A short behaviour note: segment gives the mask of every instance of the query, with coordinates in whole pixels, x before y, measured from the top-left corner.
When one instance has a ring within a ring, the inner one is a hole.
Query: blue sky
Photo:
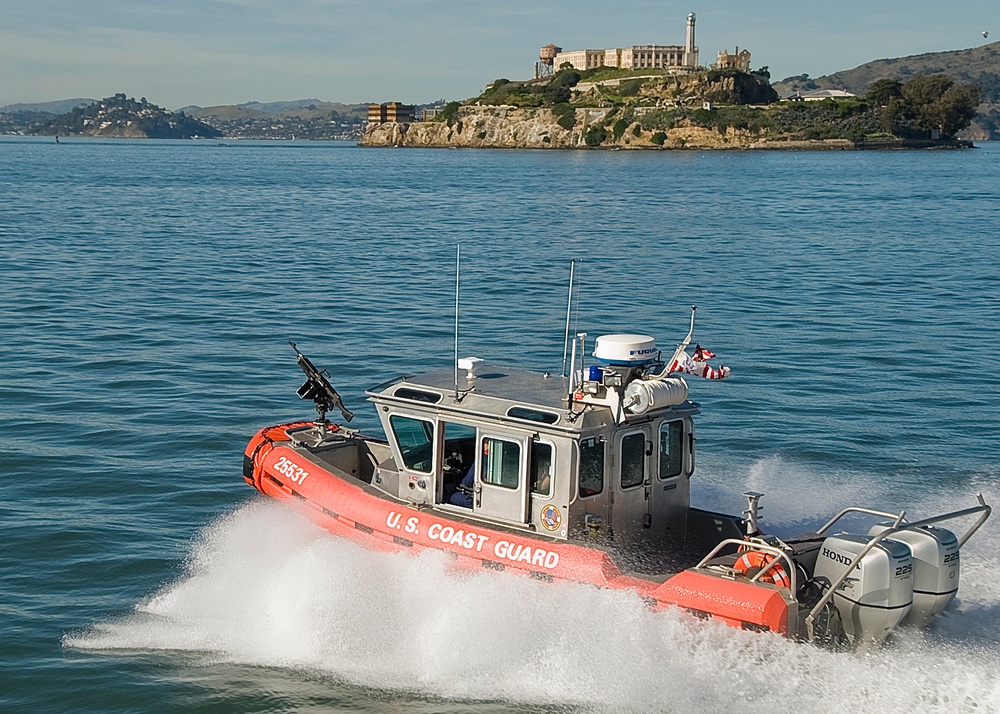
[[[660,0],[632,2],[481,0],[211,0],[0,0],[0,105],[81,97],[102,98],[120,91],[169,108],[308,98],[351,103],[395,100],[412,103],[472,97],[496,77],[529,78],[539,47],[552,42],[566,49],[617,47],[638,44],[683,44],[686,13],[697,12],[697,42],[705,65],[722,49],[748,48],[754,67],[769,66],[774,80],[805,72],[815,77],[876,59],[972,47],[983,44],[982,30],[992,31],[989,41],[1000,39],[1000,5],[982,0],[951,4],[926,0],[838,1],[822,3],[758,0],[749,3]]]

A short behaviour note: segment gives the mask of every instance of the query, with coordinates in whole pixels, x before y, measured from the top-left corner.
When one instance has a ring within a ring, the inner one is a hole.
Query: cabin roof
[[[568,388],[568,378],[535,372],[490,365],[470,381],[460,369],[458,387],[460,392],[471,390],[470,395],[483,396],[555,410],[564,410],[568,407],[565,399]],[[409,384],[431,387],[447,395],[455,392],[455,373],[450,370],[438,370],[411,377],[406,380]]]
[[[461,399],[455,400],[455,374],[453,370],[438,370],[398,379],[370,390],[368,394],[376,400],[387,399],[398,404],[405,403],[416,411],[462,412],[472,415],[549,424],[555,429],[579,431],[607,423],[611,415],[607,407],[601,406],[584,409],[581,403],[567,401],[568,377],[494,365],[488,365],[477,373],[475,378],[469,380],[464,370],[459,370],[458,389]],[[680,414],[697,412],[697,405],[689,401],[668,410]],[[567,420],[570,404],[574,405],[573,412],[584,412],[580,418]],[[422,394],[440,395],[440,400],[424,400],[420,398]],[[520,413],[515,412],[518,407],[528,408]]]

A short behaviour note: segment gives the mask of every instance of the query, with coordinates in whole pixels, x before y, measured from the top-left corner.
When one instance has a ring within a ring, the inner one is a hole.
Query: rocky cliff
[[[644,128],[641,116],[629,120],[623,117],[615,120],[612,109],[573,109],[573,128],[564,129],[550,108],[524,108],[481,106],[460,107],[452,122],[417,122],[406,124],[391,123],[370,126],[360,143],[362,146],[385,147],[547,149],[588,148],[598,145],[602,148],[640,149],[721,149],[790,148],[792,144],[773,140],[747,129],[730,127],[721,129],[696,126],[682,126],[660,129]],[[795,147],[843,149],[853,147],[852,142],[844,140],[797,141]],[[595,144],[595,135],[604,139]]]

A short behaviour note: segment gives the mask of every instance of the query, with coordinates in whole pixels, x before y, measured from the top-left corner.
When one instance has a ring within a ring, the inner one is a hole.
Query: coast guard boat
[[[955,598],[959,584],[961,549],[992,511],[981,497],[973,507],[909,522],[904,515],[859,507],[844,508],[812,532],[785,539],[761,532],[758,520],[759,493],[745,492],[747,507],[738,517],[691,507],[690,491],[696,464],[694,419],[700,406],[689,400],[685,375],[719,379],[730,371],[708,365],[713,353],[698,347],[688,353],[696,319],[692,308],[690,331],[666,361],[649,335],[606,334],[595,340],[592,365],[584,365],[586,335],[567,336],[563,376],[504,368],[476,358],[457,359],[451,368],[389,380],[366,392],[378,411],[386,438],[366,435],[326,420],[326,413],[338,407],[348,423],[353,418],[323,372],[296,349],[298,363],[308,377],[298,394],[315,402],[319,419],[262,428],[245,449],[244,479],[265,495],[294,502],[322,527],[378,551],[419,551],[430,548],[450,553],[457,567],[517,572],[543,581],[564,580],[635,591],[654,608],[680,607],[700,618],[719,620],[736,627],[853,649],[875,647],[902,623],[925,626]],[[960,519],[972,524],[959,536],[938,524]]]

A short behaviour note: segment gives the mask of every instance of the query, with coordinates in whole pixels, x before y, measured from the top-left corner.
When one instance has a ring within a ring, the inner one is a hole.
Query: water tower
[[[556,57],[563,49],[553,44],[549,44],[540,49],[539,60],[535,65],[535,78],[549,77],[554,74],[554,62]]]

